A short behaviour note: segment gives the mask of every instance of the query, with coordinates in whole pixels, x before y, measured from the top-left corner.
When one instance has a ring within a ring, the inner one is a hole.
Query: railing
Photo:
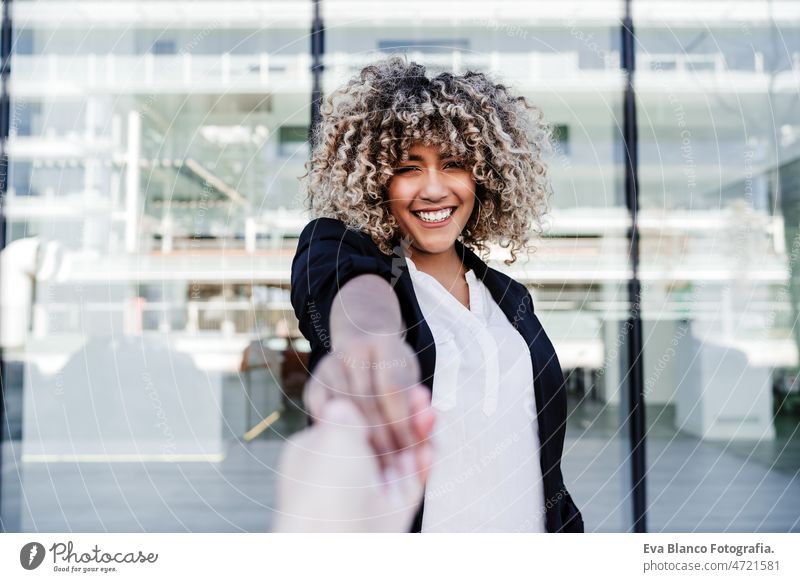
[[[751,67],[733,69],[729,67],[724,54],[720,53],[708,54],[675,54],[643,53],[637,54],[638,68],[645,71],[656,71],[662,73],[673,71],[679,74],[711,72],[718,75],[730,71],[764,73],[764,54],[756,51],[753,56],[753,62]]]
[[[125,302],[39,303],[34,305],[33,337],[44,337],[67,333],[91,333],[95,323],[108,330],[110,325],[122,333],[175,333],[198,334],[214,333],[224,336],[242,336],[261,337],[271,335],[286,321],[296,335],[298,330],[288,302],[257,304],[247,300],[222,300],[174,302],[146,302],[140,298]],[[534,289],[533,293],[536,310],[542,317],[552,320],[556,318],[572,329],[571,335],[593,338],[602,319],[617,319],[626,317],[628,305],[621,293],[611,297],[599,291],[561,291],[554,289]],[[748,304],[748,312],[737,316],[740,320],[735,336],[745,338],[778,338],[791,337],[793,314],[788,301],[770,297],[765,288],[760,298]],[[720,311],[726,309],[719,299],[667,296],[655,289],[644,294],[642,309],[645,319],[682,319],[720,323]]]
[[[52,334],[80,332],[93,329],[92,322],[103,322],[106,328],[117,325],[120,332],[136,334],[150,332],[164,333],[168,332],[191,333],[217,332],[223,335],[237,335],[258,336],[271,333],[278,321],[283,320],[285,305],[256,304],[246,300],[223,300],[175,302],[148,302],[140,298],[125,302],[39,303],[34,306],[33,336],[44,337]]]
[[[266,53],[251,55],[194,55],[187,53],[176,55],[156,55],[148,53],[141,55],[90,54],[77,56],[67,56],[54,54],[42,55],[16,55],[12,58],[13,82],[27,84],[62,83],[71,86],[91,88],[106,88],[157,87],[166,90],[193,87],[241,85],[266,88],[285,83],[309,83],[310,56],[306,54],[290,55],[270,55]]]
[[[226,53],[219,55],[195,55],[188,53],[173,55],[156,55],[148,53],[141,55],[90,54],[74,56],[53,54],[41,55],[14,55],[12,59],[12,82],[18,85],[43,87],[54,84],[69,88],[119,91],[140,88],[171,90],[229,87],[248,89],[292,90],[310,85],[310,56],[304,52],[294,55],[276,55],[265,53],[242,55]],[[471,68],[496,72],[523,79],[570,79],[580,72],[594,71],[619,73],[619,54],[615,51],[606,52],[600,65],[582,66],[578,51],[553,53],[532,52],[516,53],[493,51],[488,53],[452,52],[437,54],[409,52],[409,58],[425,63],[431,70],[442,69],[461,71]],[[644,71],[675,72],[680,75],[689,72],[707,72],[719,75],[730,71],[764,73],[764,59],[762,53],[755,53],[751,68],[731,69],[722,53],[700,55],[688,54],[649,54],[644,52],[637,55],[640,69]],[[386,54],[378,52],[356,54],[339,52],[325,55],[327,82],[340,83],[368,63]],[[794,52],[792,60],[794,71],[800,70],[800,54]]]

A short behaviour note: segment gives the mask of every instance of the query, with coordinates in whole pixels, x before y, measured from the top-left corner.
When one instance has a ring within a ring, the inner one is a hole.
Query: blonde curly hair
[[[541,111],[521,96],[513,96],[504,85],[492,82],[484,73],[469,71],[458,76],[446,71],[428,79],[424,66],[395,56],[377,62],[364,68],[344,86],[331,94],[321,108],[322,119],[314,134],[312,155],[305,166],[306,200],[312,216],[339,219],[350,228],[367,233],[384,254],[391,255],[400,238],[398,223],[388,209],[386,187],[393,175],[393,167],[406,159],[413,142],[439,147],[441,153],[459,158],[470,168],[476,183],[476,202],[474,210],[461,234],[461,240],[467,246],[486,255],[488,241],[510,250],[509,265],[516,260],[518,251],[529,250],[531,238],[542,234],[541,218],[548,209],[551,188],[543,155],[551,149],[552,127],[543,120]]]

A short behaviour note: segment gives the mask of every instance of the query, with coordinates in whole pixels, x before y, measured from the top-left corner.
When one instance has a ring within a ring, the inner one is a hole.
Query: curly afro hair
[[[365,67],[344,86],[331,94],[321,108],[322,119],[314,134],[314,147],[306,168],[308,207],[313,217],[328,217],[340,220],[349,227],[367,233],[383,253],[391,254],[400,238],[398,223],[388,210],[386,187],[393,176],[393,168],[407,157],[409,148],[416,142],[438,147],[441,153],[459,158],[471,169],[476,183],[476,201],[474,210],[461,234],[462,243],[486,255],[489,241],[509,250],[512,264],[520,251],[527,250],[533,236],[541,235],[543,214],[548,210],[551,188],[543,155],[551,150],[552,127],[543,120],[541,111],[521,96],[513,96],[504,85],[492,82],[484,73],[469,71],[458,76],[445,71],[429,79],[422,65],[394,56]]]

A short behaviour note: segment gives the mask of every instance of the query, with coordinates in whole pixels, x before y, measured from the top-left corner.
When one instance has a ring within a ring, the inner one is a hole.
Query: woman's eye
[[[411,170],[415,170],[419,168],[412,166],[407,166],[403,167],[395,168],[394,171],[395,174],[399,174],[406,173]]]
[[[454,161],[450,161],[452,162],[447,162],[444,166],[445,169],[452,168],[456,168],[461,169],[465,166],[460,162]]]

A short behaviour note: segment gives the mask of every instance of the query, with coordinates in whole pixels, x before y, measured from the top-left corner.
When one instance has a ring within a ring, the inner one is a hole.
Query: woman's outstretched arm
[[[409,456],[399,454],[410,449],[419,467],[427,466],[426,449],[420,445],[429,432],[433,413],[429,407],[415,412],[412,406],[413,398],[430,400],[429,390],[419,384],[420,374],[417,356],[402,337],[403,325],[399,303],[389,283],[378,275],[366,274],[355,277],[344,284],[334,298],[330,311],[331,352],[320,361],[306,387],[305,398],[307,407],[312,416],[318,417],[326,401],[338,397],[346,397],[356,405],[367,420],[371,442],[382,468]]]

